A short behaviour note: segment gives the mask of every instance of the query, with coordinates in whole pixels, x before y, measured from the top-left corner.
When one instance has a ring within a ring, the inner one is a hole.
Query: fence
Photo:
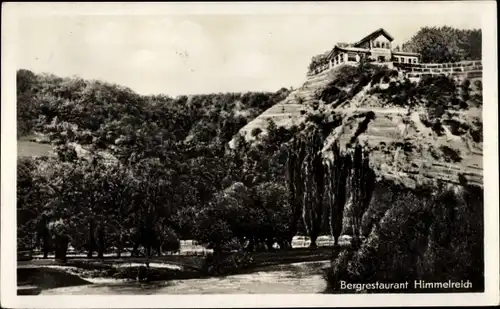
[[[473,61],[465,61],[450,63],[427,63],[413,64],[394,62],[385,62],[381,65],[392,67],[404,72],[407,78],[419,78],[423,76],[429,75],[429,76],[442,74],[454,77],[465,78],[478,78],[482,77],[482,60],[475,60]],[[329,64],[326,64],[319,66],[312,71],[307,73],[307,78],[311,78],[329,69]]]
[[[482,61],[478,60],[473,61],[466,61],[451,63],[428,63],[414,64],[394,63],[394,67],[403,72],[404,72],[407,78],[421,78],[422,76],[445,75],[458,78],[477,78],[482,77]]]
[[[307,73],[307,76],[310,77],[314,76],[329,69],[329,63],[328,63],[321,65],[317,67],[311,71]]]

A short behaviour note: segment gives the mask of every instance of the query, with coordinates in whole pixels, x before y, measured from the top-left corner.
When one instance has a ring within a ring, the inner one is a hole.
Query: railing
[[[318,74],[328,69],[329,67],[329,63],[322,65],[315,68],[314,70],[307,73],[307,76],[313,76]]]
[[[424,75],[436,75],[443,74],[453,76],[466,76],[470,78],[478,77],[482,76],[482,60],[475,60],[473,61],[465,61],[450,63],[421,63],[415,64],[395,62],[384,62],[380,63],[374,62],[368,62],[372,64],[385,65],[389,65],[401,70],[410,78],[418,78]],[[317,67],[312,71],[307,73],[307,77],[313,77],[329,69],[330,67],[328,63]],[[334,68],[342,64],[354,64],[358,62],[342,62],[332,66],[331,68]]]
[[[436,73],[456,71],[463,71],[482,70],[482,60],[476,60],[474,61],[465,61],[450,63],[426,63],[414,64],[402,63],[394,62],[394,66],[401,69],[406,70],[410,72],[431,72]]]
[[[309,72],[307,73],[307,77],[313,77],[317,75],[330,69],[330,67],[328,63],[327,65],[326,65],[319,67],[311,72]],[[350,61],[344,62],[344,61],[336,64],[332,64],[331,69],[335,68],[341,65],[347,64],[352,65],[359,64],[359,62],[357,61]]]
[[[394,63],[394,66],[404,72],[407,78],[421,78],[422,76],[445,75],[453,77],[459,77],[476,78],[482,76],[482,60],[476,60],[474,61],[464,61],[452,63],[430,63],[412,64]]]

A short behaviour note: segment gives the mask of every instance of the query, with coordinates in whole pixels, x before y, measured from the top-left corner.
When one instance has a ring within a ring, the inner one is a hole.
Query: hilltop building
[[[358,62],[363,58],[371,61],[382,62],[395,62],[416,64],[419,63],[420,55],[415,53],[396,51],[392,49],[392,41],[395,39],[385,30],[381,28],[371,33],[356,43],[348,47],[342,47],[337,44],[328,55],[329,66],[332,67],[342,63],[354,62]]]
[[[394,39],[385,29],[380,28],[353,44],[336,44],[332,50],[328,54],[326,58],[327,63],[317,68],[313,74],[335,67],[342,64],[355,64],[360,62],[363,58],[369,62],[382,63],[392,62],[397,63],[416,64],[420,63],[420,54],[416,53],[398,51],[393,49],[392,42]]]

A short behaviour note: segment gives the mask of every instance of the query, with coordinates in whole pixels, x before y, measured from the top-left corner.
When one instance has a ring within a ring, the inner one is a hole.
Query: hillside
[[[257,127],[265,133],[268,120],[272,120],[279,127],[283,127],[288,129],[295,125],[300,125],[306,119],[305,110],[309,104],[315,100],[315,93],[325,88],[331,80],[334,80],[336,75],[335,71],[325,71],[309,79],[300,87],[291,91],[289,95],[282,101],[271,107],[251,121],[237,132],[248,140],[253,140],[252,131]],[[230,144],[234,146],[234,137]]]
[[[258,127],[265,132],[268,119],[272,119],[278,126],[289,128],[294,125],[307,124],[307,119],[316,114],[326,115],[332,119],[339,116],[343,120],[326,139],[323,151],[328,158],[332,143],[337,142],[342,151],[347,151],[350,145],[360,144],[370,153],[371,163],[378,176],[391,179],[412,187],[428,181],[440,180],[458,184],[461,177],[476,185],[482,186],[482,100],[481,77],[470,79],[449,80],[431,76],[423,78],[413,84],[400,72],[387,68],[365,68],[368,80],[364,81],[352,77],[358,69],[348,65],[319,74],[306,81],[303,86],[291,92],[285,100],[268,109],[240,130],[240,134],[252,140],[251,131]],[[410,98],[398,98],[408,92],[415,91],[415,103],[410,102]],[[386,80],[375,80],[380,73],[389,76]],[[461,95],[465,100],[462,104],[450,101],[459,100]],[[440,88],[449,86],[454,89],[441,92]],[[433,93],[425,93],[429,86],[434,87]],[[438,107],[440,115],[434,115]]]
[[[282,184],[254,184],[243,206],[236,204],[237,217],[231,211],[233,205],[225,200],[226,191],[248,178],[241,169],[242,154],[231,152],[226,145],[240,128],[267,109],[286,98],[289,91],[283,88],[274,93],[256,92],[181,96],[174,98],[163,95],[142,96],[125,87],[96,80],[86,80],[79,78],[63,78],[49,74],[38,74],[21,69],[17,73],[18,148],[17,221],[19,249],[38,247],[46,255],[53,251],[58,258],[69,244],[63,240],[70,238],[70,244],[78,250],[85,250],[89,256],[96,252],[101,256],[113,247],[119,256],[125,246],[137,243],[151,255],[151,247],[160,250],[171,250],[179,239],[197,239],[200,243],[218,248],[235,246],[234,238],[248,237],[260,233],[255,245],[263,246],[264,239],[276,236],[277,230],[266,227],[284,225],[280,232],[286,228],[288,208],[277,209],[273,216],[263,212],[261,204],[278,207],[283,199],[268,201],[266,194],[285,195]],[[241,228],[240,218],[245,216],[252,225]],[[235,236],[227,232],[229,219]],[[228,211],[218,211],[219,207]]]
[[[164,95],[142,96],[125,87],[95,80],[84,80],[80,78],[63,78],[49,74],[36,74],[27,70],[18,70],[17,75],[19,155],[24,156],[47,154],[47,148],[50,144],[55,148],[66,145],[71,145],[79,149],[78,154],[103,152],[121,160],[135,156],[149,156],[143,152],[156,151],[147,147],[156,148],[175,142],[180,145],[225,144],[239,129],[265,110],[284,99],[289,92],[284,87],[275,93],[254,92],[181,96],[173,98]],[[134,148],[139,140],[146,149]]]
[[[17,216],[18,248],[38,248],[47,256],[54,251],[57,259],[65,261],[68,245],[90,257],[113,253],[120,257],[126,248],[132,248],[131,256],[148,256],[179,250],[179,239],[194,239],[214,252],[204,261],[208,275],[223,273],[234,249],[246,257],[229,267],[245,267],[253,252],[278,250],[277,256],[285,253],[295,235],[308,235],[313,249],[320,235],[332,235],[335,241],[331,268],[326,276],[329,292],[339,292],[339,282],[401,282],[420,279],[430,281],[471,280],[476,293],[484,289],[483,191],[482,64],[477,59],[476,31],[450,36],[460,47],[434,49],[435,31],[448,32],[449,28],[425,30],[412,39],[412,47],[439,63],[391,62],[361,58],[349,61],[348,55],[334,66],[321,64],[325,71],[309,77],[301,87],[292,91],[283,88],[274,93],[232,93],[169,97],[165,95],[142,96],[127,88],[100,81],[61,77],[22,70],[17,71],[17,99],[19,152],[17,171]],[[338,247],[340,236],[352,236],[348,248]],[[464,37],[474,38],[470,44],[458,44]]]
[[[426,75],[410,80],[404,72],[388,67],[363,63],[359,66],[343,65],[326,72],[308,81],[276,106],[291,104],[299,113],[283,122],[280,113],[266,118],[270,137],[277,133],[268,118],[278,117],[277,123],[284,124],[294,133],[275,148],[287,149],[287,181],[295,216],[312,240],[326,230],[337,239],[341,235],[353,235],[356,242],[333,259],[332,267],[327,273],[328,292],[342,293],[338,282],[373,282],[378,281],[403,282],[409,278],[440,281],[450,278],[472,280],[476,292],[484,288],[484,275],[482,271],[483,230],[482,99],[482,82],[480,77],[463,72],[460,76]],[[248,127],[258,128],[268,111],[240,130],[236,145],[241,145]],[[251,148],[262,148],[264,134],[247,138]]]

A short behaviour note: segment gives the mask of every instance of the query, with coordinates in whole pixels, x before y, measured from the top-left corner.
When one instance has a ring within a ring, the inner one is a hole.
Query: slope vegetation
[[[367,65],[363,68],[346,65],[323,73],[308,81],[300,88],[291,92],[286,99],[267,110],[241,129],[239,133],[252,140],[251,131],[257,128],[264,131],[269,120],[273,120],[277,126],[288,128],[302,124],[306,127],[309,119],[322,114],[330,121],[339,117],[343,120],[326,139],[323,149],[326,158],[330,156],[329,152],[333,143],[338,143],[343,152],[353,145],[360,144],[370,153],[371,163],[378,176],[391,179],[404,184],[409,187],[414,187],[429,181],[441,180],[452,183],[460,183],[461,178],[480,186],[482,185],[482,98],[481,79],[465,80],[453,80],[443,76],[427,76],[416,82],[410,82],[400,72],[386,68]]]
[[[275,93],[254,92],[181,96],[174,98],[163,95],[140,96],[128,88],[100,81],[77,78],[63,78],[49,74],[36,74],[27,70],[19,70],[17,74],[18,120],[18,136],[27,142],[19,142],[21,156],[39,155],[41,151],[36,151],[36,143],[45,143],[44,150],[49,145],[56,147],[70,144],[79,149],[83,147],[79,153],[103,151],[120,159],[137,156],[143,156],[142,152],[154,152],[154,148],[160,149],[162,145],[172,143],[192,145],[220,143],[224,144],[243,126],[267,109],[284,99],[289,91],[284,88]],[[134,144],[142,144],[143,150],[132,149]]]
[[[288,142],[288,181],[294,213],[301,214],[304,229],[313,241],[323,232],[327,231],[337,239],[343,234],[353,235],[352,247],[336,256],[327,275],[328,292],[341,292],[340,281],[366,283],[378,281],[401,282],[418,279],[440,281],[451,278],[471,281],[476,292],[484,288],[483,258],[481,253],[483,249],[482,96],[482,80],[452,79],[445,76],[426,76],[417,81],[409,81],[401,73],[388,68],[362,65],[338,67],[336,77],[313,90],[315,100],[304,106],[298,133]]]

